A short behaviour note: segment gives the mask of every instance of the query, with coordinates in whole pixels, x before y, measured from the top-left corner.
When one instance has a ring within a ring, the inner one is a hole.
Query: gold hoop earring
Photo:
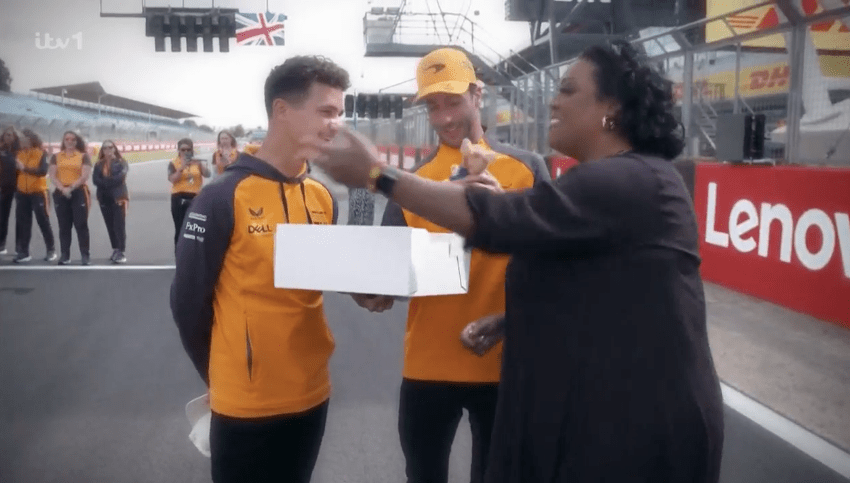
[[[615,129],[616,128],[616,124],[613,118],[608,116],[609,115],[605,115],[602,119],[602,127],[607,130],[611,131]]]

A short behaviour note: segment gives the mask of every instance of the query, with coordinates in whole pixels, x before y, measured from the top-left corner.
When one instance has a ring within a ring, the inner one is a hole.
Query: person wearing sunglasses
[[[126,263],[126,219],[129,199],[126,178],[129,168],[128,164],[112,140],[105,140],[102,145],[98,157],[98,161],[93,170],[93,182],[97,188],[96,196],[104,219],[113,251],[110,261],[117,264]]]
[[[175,228],[174,241],[176,247],[179,237],[180,230],[185,215],[192,201],[202,188],[204,178],[210,177],[211,173],[204,161],[194,157],[193,142],[190,138],[184,138],[178,141],[178,156],[168,164],[168,180],[172,183],[171,212]]]

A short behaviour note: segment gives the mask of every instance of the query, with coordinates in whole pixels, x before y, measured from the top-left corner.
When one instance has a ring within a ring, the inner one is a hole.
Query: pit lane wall
[[[850,190],[850,169],[800,166],[761,166],[714,163],[696,163],[694,173],[694,203],[701,239],[702,272],[704,279],[771,302],[850,328]]]

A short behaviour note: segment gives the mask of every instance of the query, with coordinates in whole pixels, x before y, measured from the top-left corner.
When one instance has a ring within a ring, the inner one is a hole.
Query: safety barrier
[[[705,279],[822,319],[850,327],[850,169],[795,166],[768,167],[714,163],[698,163],[695,170],[694,202],[701,239],[702,273]]]

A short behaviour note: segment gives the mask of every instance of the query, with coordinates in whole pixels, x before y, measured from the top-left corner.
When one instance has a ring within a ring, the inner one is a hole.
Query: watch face
[[[381,175],[382,171],[380,167],[376,166],[370,169],[370,171],[369,175],[370,179],[376,179]]]

